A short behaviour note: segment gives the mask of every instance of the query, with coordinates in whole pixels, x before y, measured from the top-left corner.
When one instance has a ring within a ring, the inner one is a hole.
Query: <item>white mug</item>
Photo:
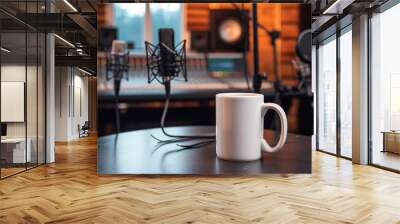
[[[287,118],[285,112],[279,105],[272,103],[264,103],[264,96],[260,94],[248,93],[224,93],[216,95],[216,153],[218,158],[226,160],[245,161],[257,160],[261,158],[262,154],[262,150],[269,152],[273,152],[282,148],[285,143],[287,135]],[[274,110],[279,116],[281,128],[280,138],[276,146],[271,147],[263,137],[264,125],[264,116],[269,109]]]

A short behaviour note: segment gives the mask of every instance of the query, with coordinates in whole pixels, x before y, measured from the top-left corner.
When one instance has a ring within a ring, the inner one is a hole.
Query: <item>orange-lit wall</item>
[[[275,29],[281,32],[281,38],[277,41],[278,51],[280,56],[279,60],[282,79],[287,83],[295,78],[295,72],[291,61],[295,56],[295,49],[296,39],[300,31],[300,4],[276,4],[260,3],[258,6],[258,13],[259,23],[260,23],[270,29]],[[188,30],[209,30],[209,9],[234,9],[234,6],[230,3],[187,3],[185,8],[186,12],[186,24]],[[263,31],[259,29],[259,36],[260,70],[262,72],[267,72],[269,80],[274,79],[272,60],[272,49],[269,36]],[[253,39],[251,25],[250,28],[250,51],[248,55],[249,69],[251,75],[252,69],[252,41]],[[251,11],[251,4],[243,4],[246,9]],[[243,3],[237,3],[237,5],[241,7]]]

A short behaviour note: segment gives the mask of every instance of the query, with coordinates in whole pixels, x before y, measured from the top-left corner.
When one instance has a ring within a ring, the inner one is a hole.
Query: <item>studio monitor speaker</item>
[[[210,13],[211,42],[211,49],[215,51],[234,52],[241,52],[245,49],[248,50],[249,30],[249,23],[246,17],[238,10],[211,10]],[[246,10],[242,13],[248,13]]]

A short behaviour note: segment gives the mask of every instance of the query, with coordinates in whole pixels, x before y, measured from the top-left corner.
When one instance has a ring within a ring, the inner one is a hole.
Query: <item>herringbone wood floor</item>
[[[160,177],[97,176],[96,171],[96,139],[92,137],[80,141],[57,145],[57,163],[40,167],[10,178],[0,181],[0,223],[172,223],[349,223],[400,223],[400,175],[368,166],[351,165],[351,162],[318,152],[313,152],[313,175],[268,175],[260,177]]]

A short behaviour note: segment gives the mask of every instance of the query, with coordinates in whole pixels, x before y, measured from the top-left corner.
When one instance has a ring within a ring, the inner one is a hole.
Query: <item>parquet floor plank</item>
[[[64,144],[56,144],[56,163],[43,166],[0,181],[0,223],[174,223],[383,223],[400,223],[400,175],[368,166],[355,165],[349,161],[318,152],[313,152],[313,173],[309,175],[271,175],[252,177],[138,176],[100,176],[96,174],[96,137],[91,137]]]

